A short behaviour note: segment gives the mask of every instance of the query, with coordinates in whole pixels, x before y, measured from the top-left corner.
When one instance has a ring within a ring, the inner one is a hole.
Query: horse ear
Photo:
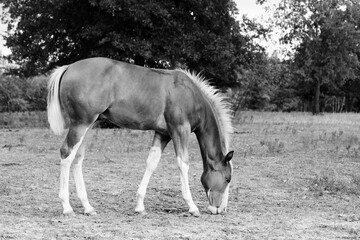
[[[226,162],[230,161],[233,157],[233,155],[234,151],[230,151],[229,154],[228,152],[224,159],[225,163]]]

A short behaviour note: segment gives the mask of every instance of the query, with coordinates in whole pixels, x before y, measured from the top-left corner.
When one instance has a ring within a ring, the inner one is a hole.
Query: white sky
[[[245,13],[249,18],[254,19],[265,26],[269,26],[269,19],[271,19],[271,16],[269,12],[266,12],[266,8],[274,10],[276,5],[280,3],[281,0],[268,0],[262,5],[256,4],[256,0],[234,0],[237,6],[239,13],[238,19],[240,20]],[[266,52],[271,57],[274,53],[279,59],[286,59],[288,58],[287,54],[292,51],[291,50],[290,46],[280,43],[279,39],[282,34],[281,29],[273,28],[271,33],[267,35],[268,39],[257,39],[256,43],[257,43],[264,47]]]
[[[239,17],[240,17],[245,14],[250,18],[257,18],[261,16],[261,15],[265,13],[264,7],[261,5],[256,4],[256,0],[234,0],[234,1],[237,5],[237,7],[239,11]]]
[[[4,46],[5,42],[2,36],[3,35],[4,35],[7,28],[7,26],[3,24],[0,23],[0,56],[4,54],[5,55],[11,54],[10,53],[9,49],[5,48]],[[3,14],[2,9],[1,3],[0,5],[0,15],[2,15]]]

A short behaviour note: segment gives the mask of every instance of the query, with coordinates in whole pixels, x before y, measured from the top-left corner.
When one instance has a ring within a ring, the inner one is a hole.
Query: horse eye
[[[226,178],[226,182],[229,183],[230,183],[231,179],[232,178]]]

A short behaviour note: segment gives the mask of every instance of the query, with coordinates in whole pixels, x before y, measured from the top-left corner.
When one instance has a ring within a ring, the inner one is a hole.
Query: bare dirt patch
[[[191,139],[190,150],[191,166],[189,175],[190,185],[194,200],[202,214],[199,218],[192,217],[182,199],[179,176],[171,143],[166,149],[158,168],[151,179],[145,200],[147,215],[136,215],[134,211],[137,187],[145,169],[145,161],[152,138],[152,133],[126,130],[105,130],[95,129],[91,131],[87,141],[88,149],[84,166],[84,175],[90,201],[99,215],[93,216],[85,216],[79,200],[76,197],[74,183],[72,177],[70,182],[71,200],[76,216],[68,218],[61,216],[62,208],[58,198],[59,170],[59,148],[64,137],[55,136],[47,129],[22,129],[0,130],[0,239],[356,239],[360,238],[360,226],[359,201],[360,191],[359,156],[360,152],[359,143],[355,138],[360,134],[360,127],[350,124],[342,124],[309,122],[277,121],[258,120],[256,115],[237,124],[232,146],[236,154],[233,160],[235,168],[231,186],[228,212],[222,215],[213,216],[206,212],[207,200],[199,179],[202,172],[202,164],[195,136]]]

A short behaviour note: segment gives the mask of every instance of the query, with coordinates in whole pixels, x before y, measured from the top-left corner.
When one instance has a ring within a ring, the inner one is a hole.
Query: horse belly
[[[145,130],[149,130],[166,131],[166,124],[162,112],[161,105],[149,104],[152,101],[144,102],[137,101],[133,99],[132,101],[122,100],[116,102],[111,105],[102,115],[118,126],[133,129]]]

